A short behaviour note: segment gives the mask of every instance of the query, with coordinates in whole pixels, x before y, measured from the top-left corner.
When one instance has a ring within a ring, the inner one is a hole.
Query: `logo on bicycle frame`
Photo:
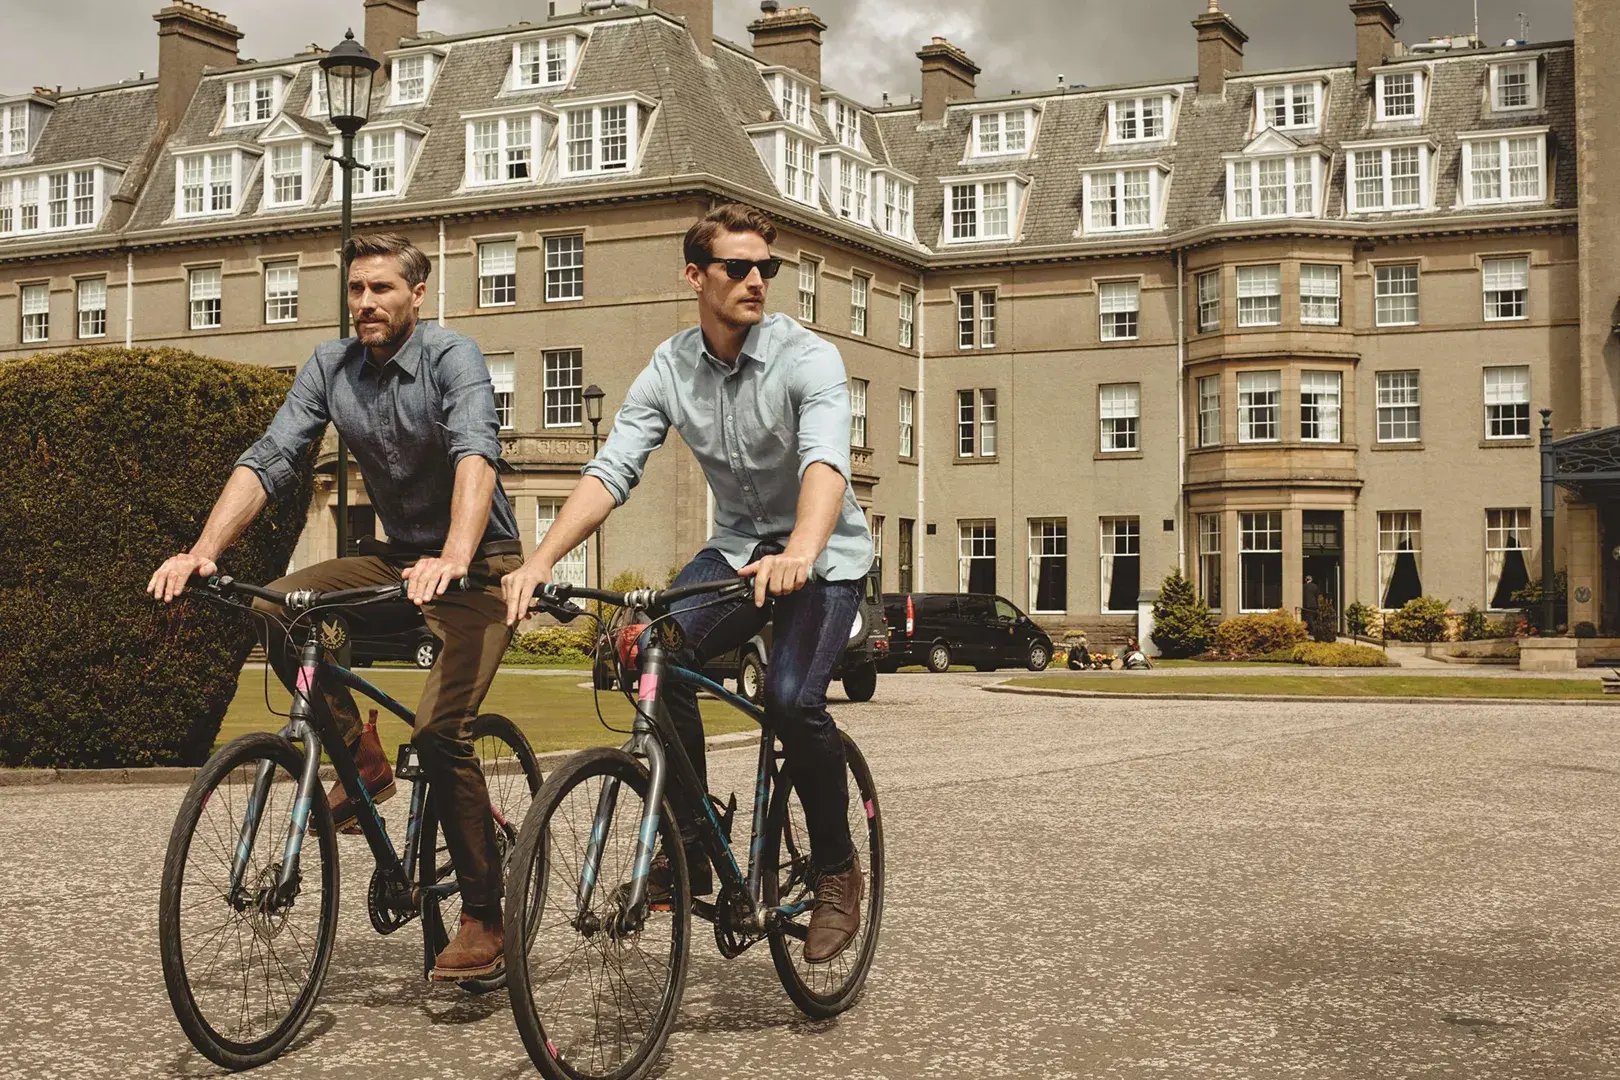
[[[319,626],[320,644],[324,650],[335,653],[343,649],[349,640],[349,634],[345,624],[340,618],[323,619]]]

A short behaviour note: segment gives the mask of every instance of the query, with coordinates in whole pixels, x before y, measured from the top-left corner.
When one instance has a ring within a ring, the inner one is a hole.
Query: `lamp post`
[[[348,246],[352,228],[352,184],[354,170],[370,168],[353,159],[354,136],[369,120],[373,81],[381,64],[356,41],[351,28],[340,43],[318,61],[323,73],[331,124],[342,134],[341,154],[325,156],[342,170],[341,227],[339,289],[339,339],[346,338],[350,330],[347,296]],[[348,465],[345,442],[339,432],[337,448],[337,545],[339,558],[347,555],[348,533]]]
[[[587,417],[592,427],[592,456],[596,455],[599,444],[599,426],[602,418],[603,402],[606,393],[597,385],[593,383],[585,388],[582,394]],[[596,558],[595,587],[602,590],[603,550],[602,528],[598,527],[595,536]]]

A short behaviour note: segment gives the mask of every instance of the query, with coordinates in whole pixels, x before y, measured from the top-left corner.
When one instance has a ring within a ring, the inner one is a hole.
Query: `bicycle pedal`
[[[396,778],[414,782],[422,778],[425,774],[421,765],[417,749],[413,744],[408,742],[400,744],[397,755],[397,761],[394,771]]]

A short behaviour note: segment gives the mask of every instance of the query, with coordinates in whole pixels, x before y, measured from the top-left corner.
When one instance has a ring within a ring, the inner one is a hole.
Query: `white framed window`
[[[839,216],[864,225],[871,222],[870,197],[872,186],[871,171],[869,167],[840,153],[825,155],[827,165],[821,172],[828,182],[828,196]]]
[[[1137,340],[1139,333],[1140,284],[1137,280],[1105,282],[1098,283],[1101,341]]]
[[[902,240],[913,240],[914,185],[910,182],[888,174],[879,174],[878,181],[881,186],[882,198],[881,228],[884,233]]]
[[[866,379],[851,378],[848,383],[851,403],[851,447],[865,448],[867,444],[867,404],[869,383]]]
[[[960,291],[957,295],[959,349],[987,349],[996,347],[997,336],[998,302],[995,290],[989,289]]]
[[[997,453],[997,394],[995,389],[959,390],[957,396],[958,411],[957,424],[957,458],[995,457]]]
[[[326,116],[329,112],[325,74],[318,64],[311,64],[310,68],[311,76],[311,85],[304,109],[305,115],[309,117]]]
[[[1221,446],[1222,439],[1220,375],[1211,375],[1197,378],[1197,434],[1199,447]]]
[[[801,322],[812,324],[817,321],[818,309],[819,280],[821,268],[821,260],[807,255],[801,255],[798,270],[799,317]]]
[[[192,217],[237,212],[244,170],[242,151],[227,150],[192,154],[180,158],[177,165],[179,179],[176,192],[176,217]]]
[[[1012,238],[1017,218],[1022,189],[1020,182],[1008,179],[947,183],[947,242],[972,242]]]
[[[1463,158],[1465,204],[1471,206],[1546,201],[1546,134],[1544,130],[1510,133],[1489,137],[1464,137]]]
[[[1375,268],[1375,321],[1377,326],[1413,326],[1419,323],[1419,266],[1415,263],[1404,264],[1380,265]]]
[[[1342,438],[1342,375],[1335,371],[1308,370],[1300,372],[1300,421],[1302,442],[1339,443]]]
[[[1351,178],[1349,189],[1350,212],[1357,213],[1427,209],[1431,200],[1429,170],[1430,147],[1425,143],[1348,149],[1347,175]]]
[[[1421,440],[1421,408],[1419,372],[1415,370],[1378,372],[1376,376],[1377,441],[1381,443],[1415,443]]]
[[[1274,611],[1282,607],[1282,514],[1278,511],[1239,512],[1240,545],[1240,611],[1247,613]]]
[[[1256,95],[1257,118],[1255,131],[1262,131],[1268,127],[1283,130],[1317,128],[1321,112],[1324,84],[1316,81],[1279,84],[1269,84],[1258,87]]]
[[[1029,523],[1027,588],[1031,612],[1041,614],[1063,614],[1067,608],[1067,524],[1064,518],[1049,519],[1031,519]]]
[[[1237,270],[1238,326],[1243,327],[1277,326],[1281,324],[1281,301],[1280,264],[1256,266],[1239,266]]]
[[[1139,435],[1140,413],[1140,383],[1103,385],[1099,387],[1100,448],[1103,453],[1134,452],[1140,450]]]
[[[1169,130],[1168,119],[1172,98],[1167,93],[1148,96],[1116,99],[1109,102],[1109,128],[1111,141],[1117,143],[1129,143],[1159,141],[1168,137]]]
[[[579,38],[571,33],[548,37],[527,39],[514,43],[512,62],[512,88],[519,90],[563,86],[571,80],[579,48]]]
[[[563,176],[570,177],[632,170],[635,166],[637,150],[639,111],[633,103],[610,103],[567,109],[563,114],[566,148],[561,158]]]
[[[914,419],[916,392],[909,389],[900,389],[898,397],[899,452],[900,458],[911,458],[915,456],[914,437]]]
[[[1529,280],[1529,257],[1485,258],[1481,262],[1485,321],[1504,321],[1523,320],[1528,318],[1527,304]]]
[[[1207,606],[1216,612],[1220,610],[1222,599],[1222,516],[1218,513],[1198,515],[1199,556],[1198,563],[1200,597]]]
[[[478,271],[478,306],[482,308],[512,306],[516,304],[517,291],[516,240],[501,240],[477,243]]]
[[[780,138],[781,166],[778,171],[782,193],[789,198],[808,205],[816,206],[817,159],[810,142],[805,138],[784,132]]]
[[[25,343],[45,342],[49,336],[49,285],[44,283],[22,285],[20,289],[21,341]]]
[[[1341,268],[1336,265],[1303,263],[1300,269],[1301,322],[1305,324],[1338,326],[1341,320]]]
[[[487,365],[494,395],[496,417],[499,430],[505,431],[514,429],[515,360],[510,356],[487,357]]]
[[[1531,111],[1540,107],[1537,62],[1531,59],[1506,62],[1492,65],[1490,70],[1491,104],[1493,112]]]
[[[1379,122],[1406,121],[1417,121],[1423,118],[1426,75],[1423,71],[1385,72],[1377,75],[1375,85],[1377,117]]]
[[[30,105],[26,102],[15,102],[7,105],[0,105],[0,156],[12,156],[26,153],[30,147],[29,128]]]
[[[264,266],[264,321],[268,324],[295,323],[299,317],[299,268],[297,260],[268,262]]]
[[[867,336],[868,309],[871,278],[861,273],[853,273],[851,280],[851,333],[855,336]]]
[[[266,208],[280,208],[306,205],[310,190],[310,142],[277,142],[268,147],[266,153],[267,171],[264,194]]]
[[[1102,613],[1135,613],[1140,593],[1140,520],[1136,517],[1105,517],[1101,519],[1100,572],[1100,592]]]
[[[970,157],[987,157],[1029,154],[1035,112],[1029,108],[1012,110],[976,112],[973,117],[970,146]]]
[[[433,54],[419,53],[394,58],[392,62],[391,104],[395,106],[421,104],[427,100],[437,67],[437,59]]]
[[[582,234],[548,236],[544,238],[545,266],[545,298],[547,302],[577,301],[584,298],[584,238]]]
[[[219,266],[191,268],[188,275],[189,315],[189,325],[192,330],[220,328],[222,321],[222,270]]]
[[[581,349],[546,350],[543,354],[544,402],[544,423],[547,428],[580,426],[583,422],[583,376],[582,353]]]
[[[553,581],[583,587],[587,586],[589,539],[581,543],[558,560],[553,569]],[[555,522],[562,505],[562,500],[539,499],[537,505],[537,546]]]
[[[1531,514],[1528,508],[1486,509],[1485,582],[1488,609],[1505,610],[1517,606],[1512,594],[1529,584],[1528,558],[1531,547]]]
[[[1421,513],[1416,511],[1389,511],[1378,513],[1378,534],[1379,606],[1384,610],[1395,610],[1423,594],[1421,573],[1422,539]]]
[[[1083,180],[1086,215],[1086,232],[1092,233],[1153,229],[1160,217],[1158,212],[1162,173],[1156,166],[1085,172]]]
[[[1487,440],[1526,439],[1530,437],[1530,396],[1529,389],[1530,373],[1528,365],[1510,365],[1484,368],[1485,433]]]
[[[1227,212],[1229,220],[1238,221],[1269,218],[1318,216],[1319,193],[1324,189],[1321,181],[1322,158],[1312,155],[1293,155],[1284,157],[1233,158],[1228,161],[1227,175],[1228,187]]]
[[[811,99],[812,95],[809,83],[786,72],[779,71],[774,74],[774,94],[783,120],[805,130],[816,131],[812,119]]]
[[[72,231],[96,227],[105,206],[111,175],[101,165],[9,178],[0,178],[0,236],[16,233]]]
[[[992,520],[968,520],[959,522],[959,593],[995,594],[996,590],[996,522]]]
[[[384,197],[398,195],[407,168],[408,155],[419,140],[418,136],[397,127],[362,131],[357,134],[355,142],[355,159],[369,167],[369,171],[357,170],[350,174],[355,198]],[[341,191],[334,185],[337,196],[341,198]]]
[[[547,136],[540,114],[528,113],[476,118],[469,121],[466,128],[467,145],[466,152],[467,167],[466,182],[467,186],[484,186],[528,182],[538,179],[543,144]]]
[[[102,277],[80,279],[76,284],[77,330],[79,339],[89,339],[104,337],[107,332],[107,279]]]
[[[230,81],[227,85],[226,126],[239,126],[269,122],[280,108],[284,78],[278,75],[266,75]]]
[[[915,340],[915,315],[916,293],[909,288],[901,288],[899,294],[898,343],[901,348],[912,348]]]
[[[1206,333],[1219,329],[1221,322],[1221,279],[1219,269],[1197,274],[1197,325],[1199,333]]]
[[[852,150],[861,151],[863,147],[860,126],[860,110],[853,105],[841,99],[826,96],[823,103],[827,121],[838,144]]]
[[[1238,438],[1240,443],[1278,442],[1280,435],[1281,371],[1251,371],[1238,373]]]

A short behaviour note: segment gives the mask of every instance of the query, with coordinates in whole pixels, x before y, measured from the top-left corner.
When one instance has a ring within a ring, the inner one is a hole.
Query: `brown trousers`
[[[499,913],[502,883],[487,786],[470,735],[471,725],[496,673],[510,637],[498,578],[522,565],[521,556],[513,554],[473,561],[469,574],[487,585],[465,592],[450,592],[421,609],[428,627],[442,642],[441,654],[429,674],[416,711],[412,739],[429,780],[431,794],[458,877],[463,907],[470,914],[492,918]],[[268,584],[278,592],[298,589],[333,590],[397,583],[415,555],[367,556],[333,559],[303,569]],[[350,691],[341,685],[324,682],[311,707],[330,721],[352,749],[361,736],[360,714]],[[290,641],[278,623],[270,622],[264,647],[278,676],[290,691],[294,685],[300,641]]]

